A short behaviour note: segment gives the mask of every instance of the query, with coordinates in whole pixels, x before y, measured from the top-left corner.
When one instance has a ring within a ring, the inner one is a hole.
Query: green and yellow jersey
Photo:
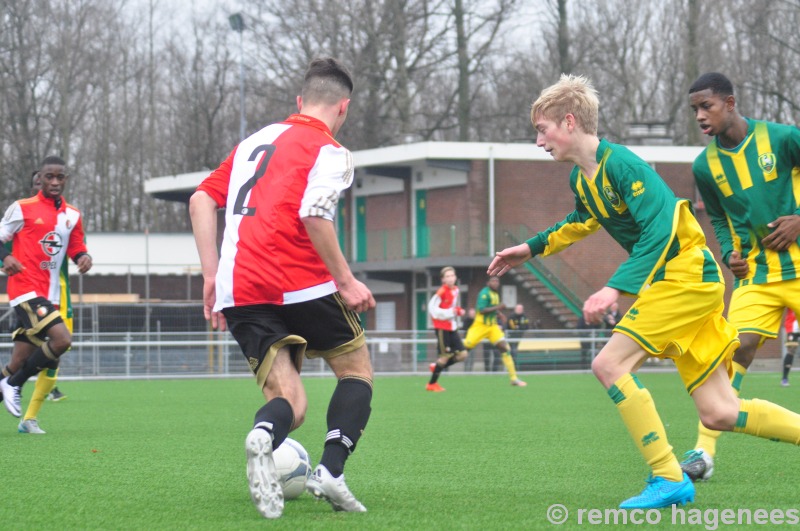
[[[598,230],[602,226],[629,254],[629,258],[623,262],[605,285],[637,296],[650,284],[664,279],[689,282],[723,282],[721,272],[706,244],[705,235],[693,214],[688,200],[678,198],[649,164],[624,147],[601,139],[596,155],[599,165],[595,175],[586,177],[576,165],[570,176],[570,186],[576,197],[576,208],[563,220],[526,241],[533,255],[541,254],[545,256],[558,252]]]
[[[731,253],[736,250],[749,262],[749,273],[745,279],[735,279],[735,287],[752,283],[761,284],[797,278],[800,271],[800,248],[796,242],[786,251],[775,251],[765,248],[760,241],[771,232],[767,224],[782,216],[800,213],[800,131],[797,127],[769,122],[746,119],[748,123],[747,135],[740,145],[732,149],[725,149],[718,144],[717,138],[698,156],[693,165],[695,179],[721,248],[722,261],[727,264]]]
[[[497,311],[494,311],[483,313],[483,309],[495,306],[500,305],[500,297],[498,293],[486,285],[479,293],[476,302],[476,315],[475,322],[481,323],[485,325],[497,325]]]

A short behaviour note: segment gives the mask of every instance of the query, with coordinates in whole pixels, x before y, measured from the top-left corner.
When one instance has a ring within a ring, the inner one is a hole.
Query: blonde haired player
[[[722,317],[724,286],[722,274],[708,247],[688,200],[677,198],[655,171],[644,161],[624,147],[596,137],[599,102],[595,90],[585,77],[563,75],[558,83],[544,90],[531,109],[531,120],[537,132],[537,145],[552,155],[555,160],[575,163],[568,183],[575,197],[575,208],[566,218],[517,246],[498,252],[488,268],[488,273],[500,275],[541,253],[544,257],[564,249],[602,227],[630,254],[604,286],[585,301],[582,311],[587,322],[597,323],[622,293],[637,299],[613,330],[611,338],[592,363],[593,373],[607,390],[638,449],[652,472],[642,493],[620,503],[623,509],[648,509],[693,502],[696,488],[680,467],[650,393],[634,374],[649,356],[672,359],[685,386],[694,401],[702,422],[710,428],[750,434],[773,440],[800,443],[800,415],[764,400],[740,400],[730,387],[731,357],[739,342],[736,329]]]

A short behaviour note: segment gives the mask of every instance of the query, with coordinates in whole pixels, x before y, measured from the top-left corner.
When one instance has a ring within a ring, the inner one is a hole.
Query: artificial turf
[[[340,514],[306,494],[288,503],[280,520],[266,522],[251,505],[245,476],[244,439],[263,400],[251,379],[118,381],[69,381],[59,384],[68,400],[45,404],[38,418],[47,435],[17,434],[17,421],[0,407],[0,446],[3,455],[0,529],[250,529],[267,525],[276,529],[554,529],[546,514],[552,504],[562,504],[571,513],[564,528],[589,527],[587,511],[579,527],[578,511],[615,509],[621,500],[641,491],[648,471],[605,391],[589,374],[526,374],[527,388],[511,387],[503,375],[443,375],[440,381],[448,390],[442,394],[424,391],[427,376],[377,376],[370,423],[346,467],[347,484],[368,509],[366,514]],[[697,485],[697,503],[686,506],[712,514],[714,509],[787,510],[798,507],[796,488],[800,471],[800,448],[737,434],[722,435],[713,479]],[[676,453],[689,450],[695,441],[697,416],[675,373],[642,373],[639,380],[651,390]],[[305,424],[290,436],[304,444],[315,464],[321,454],[327,403],[336,382],[331,378],[307,378],[310,406]],[[798,388],[782,388],[775,373],[752,373],[745,378],[743,396],[769,399],[800,411]],[[670,509],[659,510],[660,523],[646,528],[674,528]],[[711,529],[707,523],[694,528]]]

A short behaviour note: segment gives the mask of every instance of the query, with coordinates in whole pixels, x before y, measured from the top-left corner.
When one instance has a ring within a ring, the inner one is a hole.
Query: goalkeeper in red
[[[680,467],[650,393],[634,373],[649,356],[672,359],[704,425],[717,430],[735,431],[800,445],[800,415],[767,401],[738,399],[730,386],[731,358],[739,343],[737,330],[723,318],[724,281],[688,200],[677,198],[655,171],[644,161],[624,147],[597,137],[599,103],[596,92],[586,78],[563,75],[558,83],[544,90],[532,106],[531,119],[537,131],[537,145],[545,149],[555,160],[575,163],[568,183],[575,196],[575,208],[566,218],[521,244],[498,252],[489,267],[488,274],[502,274],[539,254],[545,256],[558,252],[603,227],[629,254],[604,287],[584,301],[583,312],[586,322],[599,323],[608,308],[624,293],[637,299],[613,330],[611,338],[592,363],[593,373],[607,390],[633,440],[651,470],[644,491],[620,503],[623,509],[650,509],[694,501],[695,486]]]

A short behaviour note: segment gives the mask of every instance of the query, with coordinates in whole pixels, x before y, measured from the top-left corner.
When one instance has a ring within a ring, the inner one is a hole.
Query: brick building
[[[543,150],[531,144],[425,142],[354,152],[355,182],[340,200],[337,227],[343,250],[353,269],[373,291],[379,306],[365,317],[367,330],[410,330],[428,328],[425,304],[439,284],[438,270],[445,265],[455,266],[460,280],[464,307],[474,306],[475,298],[487,279],[485,272],[494,251],[517,243],[560,220],[574,208],[574,199],[568,187],[569,164],[555,162]],[[503,278],[502,299],[509,306],[522,302],[531,321],[549,329],[574,327],[582,300],[602,286],[627,254],[602,230],[554,257],[539,259]],[[702,148],[669,146],[631,146],[632,150],[651,164],[678,196],[691,199],[709,240],[709,246],[715,254],[719,250],[693,181],[690,165]],[[162,199],[186,201],[207,172],[157,178],[146,182],[146,191]],[[776,356],[780,348],[775,341],[768,343],[765,354]],[[624,298],[620,306],[625,311],[632,301]],[[731,286],[730,272],[723,268]]]

